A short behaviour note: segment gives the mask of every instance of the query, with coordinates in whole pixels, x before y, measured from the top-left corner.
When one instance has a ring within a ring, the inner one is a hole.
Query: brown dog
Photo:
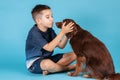
[[[75,53],[77,57],[77,62],[75,71],[73,73],[69,73],[70,76],[77,76],[82,70],[82,63],[85,62],[86,64],[86,70],[90,72],[84,77],[96,78],[97,79],[114,80],[118,80],[118,79],[120,80],[120,74],[115,74],[115,71],[113,62],[111,56],[109,52],[103,43],[95,37],[90,33],[87,31],[83,29],[71,19],[65,19],[61,22],[57,22],[56,24],[58,28],[61,28],[64,21],[65,23],[66,21],[66,26],[69,22],[73,22],[74,23],[73,27],[74,25],[74,30],[71,32],[66,34],[67,37],[70,38],[70,43],[72,47],[72,48]]]

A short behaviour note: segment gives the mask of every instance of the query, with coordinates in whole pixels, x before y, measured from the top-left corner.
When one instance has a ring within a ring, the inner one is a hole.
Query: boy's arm
[[[64,37],[59,43],[57,46],[62,49],[66,46],[68,39],[65,35]]]
[[[51,52],[53,51],[56,46],[57,46],[64,35],[69,32],[74,31],[71,29],[73,29],[72,25],[75,23],[70,22],[69,24],[65,26],[65,23],[63,23],[62,28],[59,34],[50,42],[46,44],[43,48],[48,51]]]

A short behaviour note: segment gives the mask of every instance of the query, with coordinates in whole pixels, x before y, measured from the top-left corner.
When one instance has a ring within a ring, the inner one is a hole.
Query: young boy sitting
[[[67,33],[73,31],[73,26],[72,28],[73,23],[70,22],[68,25],[65,25],[65,22],[62,26],[62,28],[58,35],[56,35],[56,34],[52,28],[54,22],[52,12],[50,7],[46,5],[44,5],[38,4],[40,5],[36,5],[31,12],[32,14],[33,19],[35,22],[35,24],[31,29],[28,34],[28,36],[26,42],[26,60],[27,68],[30,72],[35,73],[43,73],[41,74],[45,75],[49,73],[52,73],[57,72],[70,70],[75,69],[75,63],[74,65],[70,65],[76,58],[75,54],[73,52],[65,53],[58,53],[55,55],[53,55],[54,50],[56,47],[63,48],[64,48],[68,40],[68,38],[64,35]]]

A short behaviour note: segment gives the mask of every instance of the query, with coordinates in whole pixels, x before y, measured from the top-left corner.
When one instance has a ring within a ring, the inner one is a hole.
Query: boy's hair
[[[50,7],[46,5],[39,4],[37,5],[33,8],[31,12],[32,16],[32,17],[34,20],[35,21],[37,15],[42,11],[48,9],[52,9]]]

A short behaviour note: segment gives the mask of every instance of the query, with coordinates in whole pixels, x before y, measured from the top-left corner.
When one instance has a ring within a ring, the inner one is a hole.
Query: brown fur
[[[113,62],[110,54],[105,45],[99,40],[95,37],[89,32],[83,29],[71,19],[65,19],[61,22],[57,22],[56,24],[58,28],[62,28],[61,27],[64,21],[65,23],[66,21],[66,26],[69,22],[73,22],[74,24],[74,28],[73,32],[67,33],[66,35],[69,39],[70,37],[70,43],[72,47],[72,48],[75,53],[77,57],[77,65],[75,71],[72,73],[68,75],[72,76],[77,76],[82,70],[82,63],[86,61],[86,70],[91,72],[88,74],[90,78],[104,79],[106,78],[106,80],[116,80],[120,79],[120,74],[115,74],[115,71]]]

